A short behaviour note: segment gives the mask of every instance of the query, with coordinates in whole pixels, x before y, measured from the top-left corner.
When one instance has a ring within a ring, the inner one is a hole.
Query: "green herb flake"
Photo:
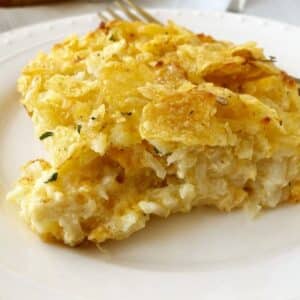
[[[81,123],[80,125],[79,123],[76,128],[77,132],[80,134],[82,127]]]
[[[109,40],[114,42],[117,41],[116,37],[112,34],[109,38]]]
[[[54,135],[54,133],[50,131],[47,131],[43,133],[39,138],[41,140],[43,140],[49,137]]]
[[[269,56],[269,58],[263,59],[258,59],[258,61],[271,63],[275,63],[277,60],[275,56]]]
[[[160,154],[159,148],[158,150],[157,148],[153,146],[153,151],[154,149],[155,153]]]
[[[92,120],[96,120],[96,117],[92,116],[91,119]]]
[[[56,172],[55,172],[49,177],[50,178],[43,183],[48,183],[56,181],[58,177],[58,173]]]
[[[120,113],[124,116],[131,116],[132,114],[132,112],[122,112]]]

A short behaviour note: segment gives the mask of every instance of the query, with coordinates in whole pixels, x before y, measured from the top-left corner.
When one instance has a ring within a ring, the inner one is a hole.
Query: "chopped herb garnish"
[[[49,178],[49,179],[44,182],[45,183],[49,183],[57,180],[58,176],[58,173],[56,172],[52,174]]]
[[[157,150],[157,148],[153,146],[153,151],[154,149],[155,153],[159,154],[160,152],[158,148]]]
[[[79,123],[76,128],[77,132],[80,134],[82,127],[81,123],[80,125]]]
[[[94,117],[91,117],[91,120],[96,120],[96,117],[92,116]]]
[[[269,58],[267,59],[258,59],[258,61],[265,62],[272,62],[273,63],[277,61],[277,60],[275,56],[269,56]]]
[[[131,116],[132,114],[132,112],[121,112],[122,115],[127,116]]]
[[[216,102],[222,105],[227,105],[228,104],[228,100],[227,99],[223,97],[217,96],[216,98]]]
[[[50,131],[47,131],[43,133],[39,138],[41,140],[42,140],[54,135],[54,133]]]
[[[112,34],[109,38],[110,41],[117,41],[116,37]]]

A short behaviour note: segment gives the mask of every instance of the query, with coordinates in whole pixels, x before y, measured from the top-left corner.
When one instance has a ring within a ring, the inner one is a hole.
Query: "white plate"
[[[109,254],[102,254],[96,247],[70,248],[46,244],[40,241],[15,215],[3,202],[0,212],[0,299],[133,299],[244,299],[294,299],[300,296],[299,280],[300,276],[300,205],[285,206],[265,212],[262,217],[252,220],[242,212],[223,214],[213,210],[194,210],[191,214],[174,216],[166,220],[156,219],[150,222],[147,228],[124,241],[104,244]],[[31,122],[18,102],[15,83],[22,66],[40,50],[47,50],[52,43],[71,33],[83,33],[96,27],[99,21],[95,15],[86,15],[33,26],[0,35],[0,178],[4,194],[18,176],[20,164],[41,154],[40,144],[34,140]],[[154,15],[163,20],[170,18],[196,31],[209,33],[220,39],[228,39],[237,42],[255,40],[266,49],[266,53],[277,57],[279,66],[300,77],[300,54],[299,28],[256,18],[229,14],[209,14],[197,12],[157,10]]]

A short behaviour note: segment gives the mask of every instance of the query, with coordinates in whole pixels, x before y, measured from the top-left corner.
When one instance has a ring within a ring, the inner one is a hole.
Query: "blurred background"
[[[135,0],[136,3],[149,8],[174,8],[195,9],[218,12],[225,11],[230,11],[242,14],[254,15],[285,22],[300,26],[300,0]],[[2,32],[29,24],[72,15],[76,15],[94,12],[100,9],[113,0],[70,0],[66,1],[62,0],[0,0],[0,32]]]

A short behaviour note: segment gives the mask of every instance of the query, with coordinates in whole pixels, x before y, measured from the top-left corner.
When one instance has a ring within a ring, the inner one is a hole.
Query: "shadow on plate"
[[[243,266],[248,265],[255,261],[268,259],[288,251],[299,245],[300,238],[298,232],[299,224],[298,217],[300,210],[300,205],[283,204],[274,209],[266,210],[259,216],[253,219],[241,210],[228,213],[222,213],[213,208],[198,208],[187,214],[177,214],[165,219],[155,217],[150,220],[145,229],[133,234],[130,238],[120,241],[109,241],[97,248],[95,244],[88,243],[76,249],[77,254],[93,259],[97,258],[108,263],[129,268],[166,271],[204,271],[214,269],[222,269],[229,266]]]

